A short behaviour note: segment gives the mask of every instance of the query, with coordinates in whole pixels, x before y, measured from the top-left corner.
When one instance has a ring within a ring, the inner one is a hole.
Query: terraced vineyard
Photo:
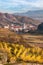
[[[4,64],[9,63],[11,64],[9,65],[15,65],[13,64],[17,65],[25,65],[21,63],[23,63],[24,62],[28,64],[26,65],[36,65],[34,64],[39,65],[43,65],[43,36],[29,35],[30,34],[26,35],[19,35],[13,32],[11,32],[8,30],[1,30],[0,33],[0,63]],[[39,39],[40,39],[40,40],[39,41]],[[32,42],[33,42],[33,43],[32,44]],[[35,43],[34,44],[34,42],[35,42]],[[40,45],[39,46],[39,44],[40,44]],[[17,63],[18,64],[16,64],[16,63]]]
[[[29,34],[26,34],[22,35],[23,37],[26,41],[26,43],[33,45],[31,46],[42,47],[43,49],[43,35],[33,35]]]
[[[35,47],[36,48],[32,47],[31,48],[29,47],[27,48],[22,45],[23,44],[20,45],[16,43],[17,44],[11,43],[13,44],[2,42],[0,42],[0,49],[1,51],[0,52],[3,51],[3,53],[7,53],[7,61],[5,62],[11,62],[12,63],[24,61],[26,62],[30,62],[43,63],[43,49],[38,47],[37,48]],[[0,56],[0,58],[1,58],[1,57]],[[5,58],[6,58],[6,57],[5,56]]]

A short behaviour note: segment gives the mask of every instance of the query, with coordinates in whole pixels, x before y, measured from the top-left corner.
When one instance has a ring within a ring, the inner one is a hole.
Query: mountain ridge
[[[35,20],[27,16],[21,16],[12,14],[6,13],[0,13],[0,24],[5,25],[6,25],[10,24],[8,25],[16,23],[19,24],[23,24],[24,23],[37,25],[41,23],[37,20]]]
[[[36,10],[34,11],[28,11],[24,13],[16,13],[15,15],[27,16],[36,20],[40,20],[38,21],[43,22],[43,10]]]

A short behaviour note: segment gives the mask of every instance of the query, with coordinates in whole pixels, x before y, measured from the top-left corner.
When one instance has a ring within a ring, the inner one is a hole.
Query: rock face
[[[41,23],[40,25],[39,23],[38,30],[38,31],[42,32],[43,30],[43,23]]]

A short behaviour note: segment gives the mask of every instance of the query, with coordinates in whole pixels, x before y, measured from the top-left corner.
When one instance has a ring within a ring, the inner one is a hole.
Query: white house
[[[4,27],[5,29],[9,29],[9,25],[5,25]]]
[[[21,31],[22,31],[22,27],[20,25],[16,25],[12,24],[11,25],[10,29],[16,31],[16,32],[20,30]]]

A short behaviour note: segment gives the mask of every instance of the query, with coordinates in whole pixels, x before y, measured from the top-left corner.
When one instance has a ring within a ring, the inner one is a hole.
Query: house
[[[17,32],[20,31],[22,31],[22,27],[18,25],[13,25],[15,26],[11,26],[11,30],[13,30]]]
[[[10,29],[16,32],[27,32],[31,30],[35,31],[34,30],[36,29],[36,26],[29,24],[25,24],[25,23],[22,25],[21,26],[16,24],[15,26],[15,24],[11,24],[11,25]]]
[[[37,30],[37,26],[33,24],[25,24],[24,22],[23,27],[24,32],[33,31]]]
[[[31,31],[32,30],[33,31],[37,29],[38,28],[34,25],[30,25],[29,27]]]
[[[4,25],[5,30],[6,29],[9,29],[9,25]]]

